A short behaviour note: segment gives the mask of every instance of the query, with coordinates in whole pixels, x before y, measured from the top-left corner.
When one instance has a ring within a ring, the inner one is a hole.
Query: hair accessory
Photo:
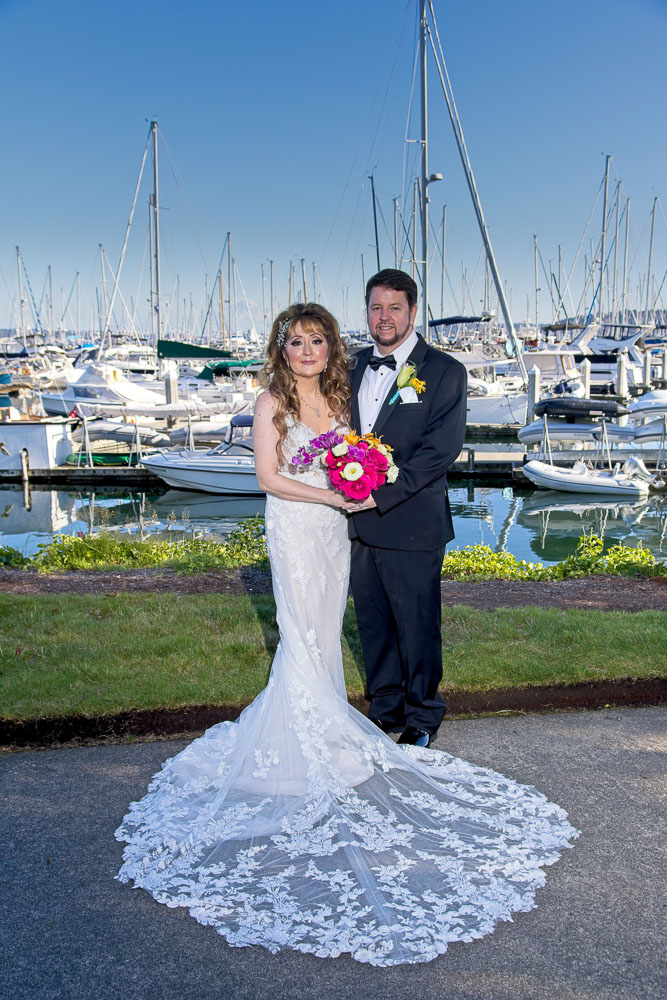
[[[280,321],[278,327],[278,331],[276,339],[278,345],[281,349],[285,343],[287,333],[291,323],[291,319],[285,319]]]

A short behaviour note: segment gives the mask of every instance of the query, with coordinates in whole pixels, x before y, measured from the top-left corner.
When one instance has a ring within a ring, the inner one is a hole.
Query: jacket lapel
[[[400,368],[399,368],[387,394],[373,426],[373,433],[379,435],[380,431],[393,410],[400,405],[399,400],[390,405],[390,401],[396,392],[396,381]],[[421,335],[418,335],[418,342],[413,349],[406,362],[415,365],[415,375],[419,377],[420,366],[422,363],[426,354],[427,346]]]
[[[359,403],[358,395],[364,373],[368,363],[368,360],[372,353],[372,347],[358,352],[356,356],[358,361],[351,373],[351,415],[352,429],[361,434]]]

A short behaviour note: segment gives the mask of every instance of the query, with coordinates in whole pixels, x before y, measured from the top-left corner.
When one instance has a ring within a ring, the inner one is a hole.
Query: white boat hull
[[[546,419],[551,442],[590,442],[599,440],[602,432],[602,425],[598,422],[590,421],[569,423],[564,420],[552,419]],[[517,434],[519,441],[524,444],[532,444],[541,442],[544,432],[544,418],[538,418],[520,429]],[[635,437],[635,428],[630,426],[622,427],[616,424],[606,423],[608,441],[613,442],[632,442]]]
[[[659,417],[663,417],[667,415],[667,390],[654,390],[644,394],[628,405],[630,412],[630,416],[632,420],[650,417],[654,418]]]
[[[223,454],[215,455],[182,450],[184,451],[165,451],[142,459],[140,464],[153,472],[169,485],[180,489],[222,494],[249,495],[263,495],[256,478],[253,455]]]
[[[581,463],[576,463],[574,467],[561,467],[535,460],[524,463],[523,471],[527,478],[540,488],[570,492],[641,498],[648,496],[649,486],[646,481],[629,477],[620,472],[615,475],[602,471],[589,470]]]
[[[467,396],[467,422],[471,424],[497,425],[501,426],[509,424],[524,424],[526,420],[527,403],[528,395],[524,392],[515,394]]]

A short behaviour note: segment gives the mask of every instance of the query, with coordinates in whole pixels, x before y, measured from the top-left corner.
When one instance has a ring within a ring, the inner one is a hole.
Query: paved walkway
[[[274,956],[260,948],[232,949],[211,929],[200,926],[185,911],[158,905],[145,893],[114,882],[123,849],[112,837],[129,801],[139,797],[163,759],[182,748],[180,741],[17,753],[0,758],[0,841],[3,846],[1,995],[16,1000],[205,1000],[212,998],[302,1000],[532,1000],[661,1000],[667,989],[665,957],[665,738],[667,709],[645,708],[568,714],[480,719],[445,723],[436,746],[535,785],[567,809],[583,835],[547,873],[547,886],[537,892],[538,908],[499,926],[494,934],[474,943],[453,945],[448,954],[429,964],[378,970],[347,958],[324,960],[287,951]]]

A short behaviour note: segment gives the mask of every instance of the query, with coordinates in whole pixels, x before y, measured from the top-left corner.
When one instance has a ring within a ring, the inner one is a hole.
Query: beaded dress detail
[[[473,940],[491,932],[496,922],[533,908],[535,891],[545,882],[544,870],[576,834],[563,810],[534,789],[440,751],[399,746],[346,702],[340,635],[347,596],[350,552],[345,515],[335,507],[266,497],[266,529],[280,637],[267,686],[235,722],[221,722],[161,766],[141,800],[132,804],[115,837],[127,842],[118,879],[148,891],[159,903],[187,907],[196,921],[211,926],[233,946],[261,945],[274,952],[285,947],[327,958],[347,953],[357,960],[379,966],[428,961],[445,952],[451,942]],[[288,458],[315,435],[308,426],[296,422],[289,431],[285,451]],[[326,488],[326,473],[316,464],[299,473],[300,481]]]

